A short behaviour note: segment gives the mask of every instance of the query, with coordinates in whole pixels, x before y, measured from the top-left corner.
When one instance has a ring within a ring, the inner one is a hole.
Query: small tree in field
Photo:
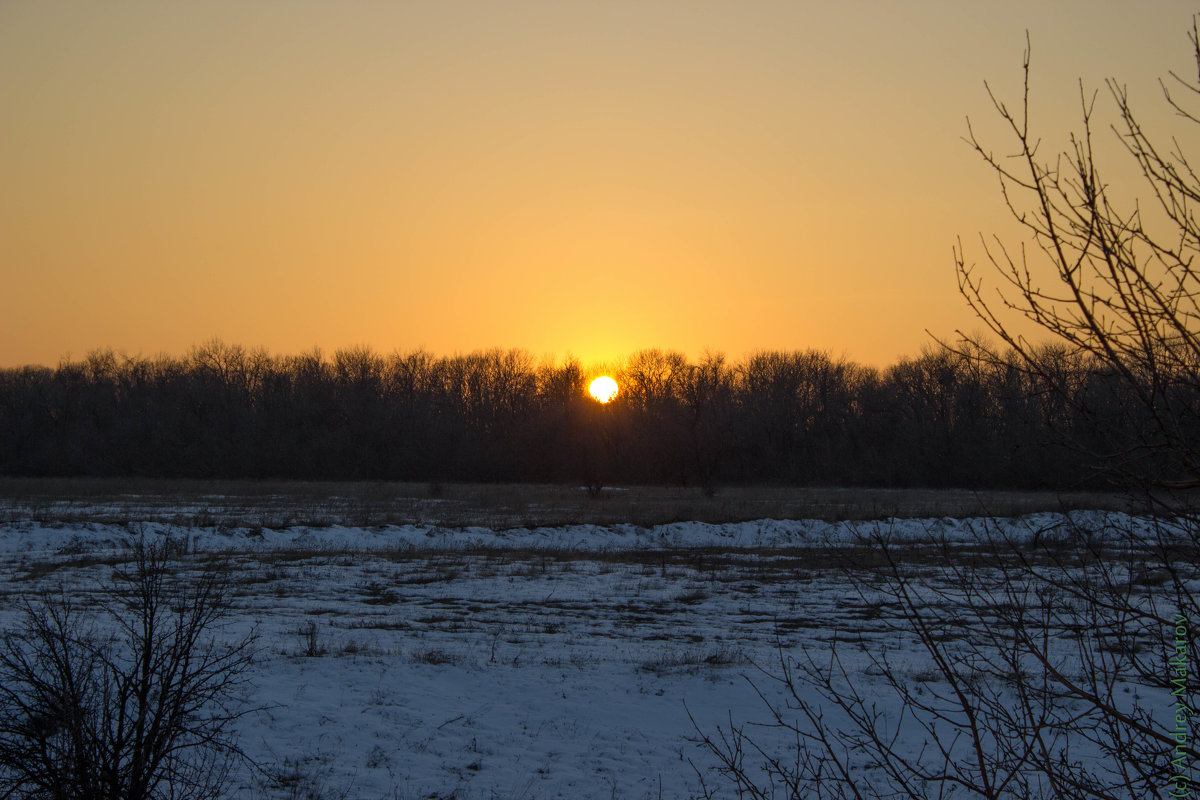
[[[120,571],[95,608],[84,609],[63,592],[27,604],[23,628],[5,634],[0,649],[0,797],[66,800],[146,800],[161,798],[215,798],[221,795],[233,764],[243,757],[233,736],[232,723],[250,711],[236,700],[252,658],[252,635],[227,643],[218,639],[227,610],[225,582],[216,571],[208,571],[180,586],[170,580],[165,547],[139,543],[126,570]]]
[[[1119,122],[1113,128],[1142,176],[1142,204],[1122,209],[1102,177],[1093,148],[1095,98],[1083,97],[1082,128],[1065,154],[1045,161],[1029,124],[1029,60],[1026,52],[1023,104],[1016,111],[992,94],[995,110],[1010,132],[1015,156],[997,157],[971,132],[967,140],[999,178],[1004,199],[1029,238],[1019,249],[996,239],[984,242],[985,269],[969,264],[961,244],[955,252],[960,291],[1004,349],[967,337],[972,358],[1019,363],[1026,373],[1088,419],[1100,387],[1116,385],[1133,400],[1119,426],[1092,430],[1090,441],[1103,443],[1112,475],[1150,499],[1151,514],[1114,528],[1063,528],[1016,541],[985,525],[973,547],[930,540],[917,563],[883,531],[866,545],[883,559],[879,573],[848,572],[850,584],[895,636],[910,639],[928,658],[928,669],[917,673],[891,660],[879,642],[781,655],[780,668],[769,676],[783,687],[783,703],[768,702],[769,726],[783,730],[796,745],[787,753],[772,752],[745,726],[698,733],[740,798],[1161,798],[1193,796],[1192,765],[1200,756],[1200,715],[1194,715],[1200,649],[1192,627],[1200,622],[1200,521],[1193,511],[1193,490],[1200,485],[1200,260],[1200,177],[1189,162],[1182,136],[1162,142],[1143,130],[1122,85],[1107,83]],[[1162,86],[1166,101],[1191,136],[1200,124],[1200,81],[1174,76]],[[1015,331],[1019,318],[1033,323],[1057,348],[1031,341]],[[1069,387],[1050,357],[1065,357],[1083,366]],[[1200,70],[1200,36],[1194,21],[1189,39]],[[924,569],[929,555],[937,557],[938,577]]]

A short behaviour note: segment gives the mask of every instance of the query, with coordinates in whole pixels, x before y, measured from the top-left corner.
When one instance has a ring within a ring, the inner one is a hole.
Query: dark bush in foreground
[[[217,640],[226,610],[224,584],[212,571],[180,587],[169,580],[164,549],[138,545],[127,571],[120,571],[94,608],[83,609],[64,594],[48,595],[27,606],[22,629],[6,633],[0,648],[0,797],[65,800],[156,800],[161,797],[194,800],[220,797],[232,766],[243,757],[233,736],[232,724],[249,711],[236,699],[252,657],[252,636],[228,643]]]

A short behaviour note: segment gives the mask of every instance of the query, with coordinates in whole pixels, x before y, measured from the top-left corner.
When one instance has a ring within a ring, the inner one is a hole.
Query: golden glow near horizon
[[[600,376],[593,380],[589,386],[589,393],[593,399],[602,404],[606,404],[614,400],[618,393],[618,386],[615,380],[607,376]]]
[[[182,3],[9,0],[0,14],[0,365],[48,364],[104,346],[134,354],[179,353],[211,338],[285,354],[366,344],[381,352],[422,348],[445,354],[504,346],[601,363],[652,346],[699,356],[707,347],[737,357],[753,350],[818,348],[876,365],[915,353],[930,337],[977,326],[956,292],[950,249],[958,235],[970,249],[980,233],[1011,232],[993,178],[961,140],[967,114],[1003,149],[982,82],[1016,99],[1026,29],[1032,36],[1036,127],[1057,147],[1078,118],[1078,77],[1092,88],[1117,75],[1148,114],[1161,106],[1156,77],[1188,70],[1190,4],[1022,0],[990,7],[937,0],[832,3],[533,0],[375,3]]]

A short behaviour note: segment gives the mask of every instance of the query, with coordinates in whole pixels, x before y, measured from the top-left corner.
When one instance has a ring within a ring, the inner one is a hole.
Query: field
[[[653,525],[681,521],[720,523],[761,519],[876,520],[888,518],[1006,516],[1077,509],[1131,510],[1126,497],[1095,492],[1037,492],[804,487],[725,487],[709,489],[653,486],[605,487],[593,492],[568,485],[156,480],[152,479],[0,479],[0,520],[28,519],[51,522],[154,520],[188,525],[231,524],[281,528],[294,526],[428,524],[451,527],[476,526],[499,528],[593,524]]]
[[[0,623],[16,625],[22,599],[54,586],[86,596],[128,557],[128,543],[141,537],[175,543],[174,577],[183,580],[206,565],[216,564],[233,579],[236,623],[227,635],[257,630],[260,649],[247,702],[264,709],[241,722],[241,745],[265,770],[239,776],[243,795],[287,798],[682,798],[699,796],[702,782],[720,788],[711,756],[694,741],[699,730],[768,719],[757,691],[776,699],[781,688],[767,676],[782,654],[826,651],[834,637],[886,653],[903,675],[926,675],[930,666],[921,648],[889,627],[872,599],[847,590],[844,570],[864,568],[873,558],[859,538],[882,530],[893,538],[914,573],[928,572],[923,541],[932,535],[970,555],[980,526],[991,525],[1017,541],[1067,542],[1071,529],[1103,530],[1109,517],[1099,511],[1063,512],[1060,504],[1117,509],[1117,498],[830,490],[724,490],[711,497],[694,490],[627,489],[591,496],[580,489],[558,487],[164,484],[8,482],[0,502]],[[762,727],[759,742],[787,746],[779,731]],[[863,660],[856,665],[867,682],[880,680]]]

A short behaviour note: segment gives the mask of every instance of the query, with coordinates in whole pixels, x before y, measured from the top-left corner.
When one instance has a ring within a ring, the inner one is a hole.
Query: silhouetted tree
[[[5,634],[0,646],[0,797],[77,800],[151,800],[158,797],[197,800],[221,797],[231,766],[245,758],[234,737],[233,724],[250,710],[237,699],[252,657],[253,636],[227,641],[218,640],[227,610],[227,588],[221,575],[210,571],[182,586],[170,576],[166,549],[147,544],[136,547],[131,563],[97,604],[86,611],[64,595],[47,595],[27,606],[23,626]]]
[[[732,363],[719,353],[692,362],[678,352],[646,350],[608,368],[622,383],[618,401],[601,412],[585,392],[590,374],[576,361],[539,363],[524,350],[493,350],[441,357],[422,351],[381,356],[364,347],[278,357],[212,340],[179,357],[141,358],[100,351],[51,369],[0,369],[0,473],[22,475],[136,475],[178,477],[539,481],[581,481],[582,449],[595,450],[595,420],[602,412],[606,434],[606,481],[705,485],[748,482],[996,487],[1075,486],[1095,476],[1101,445],[1086,433],[1100,423],[1117,434],[1147,423],[1129,389],[1079,355],[1044,349],[1026,354],[1040,365],[1034,372],[1020,354],[935,347],[880,372],[818,351],[763,351]],[[1051,430],[1067,431],[1088,448],[1069,454],[1043,446]]]
[[[885,564],[877,573],[847,572],[848,583],[895,637],[912,637],[928,657],[929,673],[916,676],[878,649],[860,643],[854,658],[880,679],[871,686],[840,645],[782,656],[775,675],[787,699],[767,705],[770,722],[794,737],[791,751],[768,752],[744,726],[699,733],[721,772],[746,797],[911,798],[1161,798],[1193,796],[1192,766],[1200,754],[1194,671],[1200,649],[1193,627],[1200,614],[1200,524],[1191,490],[1200,484],[1200,231],[1194,212],[1200,185],[1178,136],[1165,145],[1140,127],[1124,87],[1110,80],[1108,88],[1120,121],[1116,132],[1142,173],[1145,204],[1122,211],[1103,178],[1092,147],[1095,99],[1083,96],[1082,129],[1061,159],[1043,160],[1029,125],[1029,58],[1026,52],[1024,101],[1016,112],[993,95],[995,110],[1008,127],[1017,156],[1001,159],[971,134],[969,141],[998,176],[1008,205],[1034,246],[1018,249],[998,240],[983,245],[998,294],[957,250],[960,289],[1006,351],[973,337],[952,351],[936,351],[903,368],[930,370],[926,376],[897,375],[897,385],[917,391],[908,403],[923,425],[933,425],[929,442],[951,461],[962,423],[991,413],[1003,431],[1004,410],[986,407],[1024,384],[1024,413],[1041,414],[1040,430],[1067,434],[1088,464],[1155,500],[1154,513],[1141,520],[1097,530],[1070,527],[1027,545],[983,524],[970,551],[931,536],[916,568],[883,530],[862,545]],[[1163,90],[1185,127],[1200,124],[1200,80],[1177,79]],[[1055,342],[1048,347],[1015,332],[1019,318],[1032,322]],[[1200,69],[1200,36],[1193,21],[1192,52]],[[897,710],[885,714],[879,692],[890,692]],[[968,431],[968,439],[991,435],[983,428]]]

